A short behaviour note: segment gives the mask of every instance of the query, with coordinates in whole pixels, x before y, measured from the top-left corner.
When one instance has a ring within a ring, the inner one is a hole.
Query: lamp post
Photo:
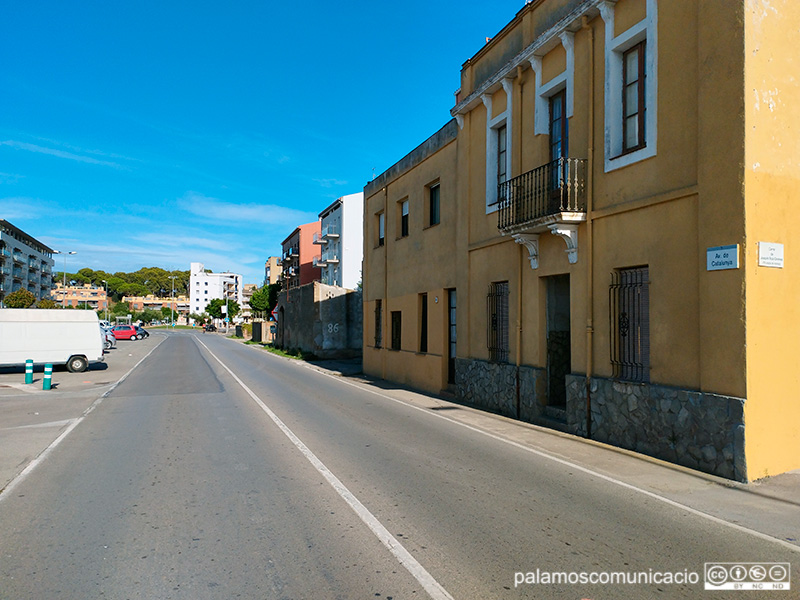
[[[170,302],[171,322],[171,326],[174,330],[175,325],[174,320],[174,311],[173,313],[174,305],[174,279],[178,276],[169,276],[172,282],[172,288]]]
[[[105,280],[101,280],[104,284],[104,288],[106,296],[105,305],[105,320],[108,321],[108,298],[107,285],[107,281]]]
[[[64,256],[63,284],[63,293],[62,302],[65,307],[66,305],[66,271],[67,255],[74,255],[78,252],[74,251],[65,252],[56,250],[53,254],[63,254]]]

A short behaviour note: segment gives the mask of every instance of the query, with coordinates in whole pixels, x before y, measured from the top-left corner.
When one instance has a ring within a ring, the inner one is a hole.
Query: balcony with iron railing
[[[577,226],[586,220],[586,181],[587,159],[560,158],[498,185],[498,230],[504,235],[509,235],[528,248],[532,268],[538,268],[538,234],[548,231],[563,238],[567,245],[569,263],[577,262]]]

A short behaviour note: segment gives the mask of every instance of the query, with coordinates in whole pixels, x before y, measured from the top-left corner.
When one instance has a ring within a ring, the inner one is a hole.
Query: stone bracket
[[[574,264],[577,262],[578,238],[578,225],[570,224],[557,223],[559,224],[550,225],[549,228],[552,234],[561,237],[567,243],[567,248],[568,260],[570,264]]]
[[[528,249],[531,268],[535,270],[539,265],[539,234],[532,234],[520,233],[512,235],[512,237],[516,243],[524,245]]]

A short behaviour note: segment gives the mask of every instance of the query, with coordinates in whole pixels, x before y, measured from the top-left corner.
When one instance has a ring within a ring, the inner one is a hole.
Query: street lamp
[[[63,284],[63,295],[62,299],[63,301],[63,305],[66,306],[66,264],[68,255],[74,255],[78,252],[74,251],[65,252],[56,250],[53,254],[63,254],[64,256]]]
[[[174,330],[175,323],[174,322],[174,315],[173,311],[174,305],[174,280],[179,276],[168,276],[172,281],[172,289],[170,301],[171,319],[171,326]]]
[[[104,284],[104,288],[106,296],[105,311],[105,320],[108,321],[108,298],[107,285],[107,281],[105,280],[101,280]]]

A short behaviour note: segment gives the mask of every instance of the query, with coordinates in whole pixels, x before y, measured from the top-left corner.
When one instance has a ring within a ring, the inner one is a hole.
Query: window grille
[[[382,299],[377,299],[375,305],[375,348],[382,348]]]
[[[508,281],[490,283],[487,298],[488,336],[487,344],[489,351],[489,357],[492,362],[507,362],[509,353],[509,333],[508,329],[509,315],[508,299],[509,295],[509,286]]]
[[[640,382],[648,382],[650,377],[649,296],[649,267],[640,267],[613,272],[609,291],[611,360],[614,378]]]
[[[391,349],[399,351],[401,347],[402,311],[391,311],[391,324],[392,328],[391,333],[392,338],[391,341]]]

